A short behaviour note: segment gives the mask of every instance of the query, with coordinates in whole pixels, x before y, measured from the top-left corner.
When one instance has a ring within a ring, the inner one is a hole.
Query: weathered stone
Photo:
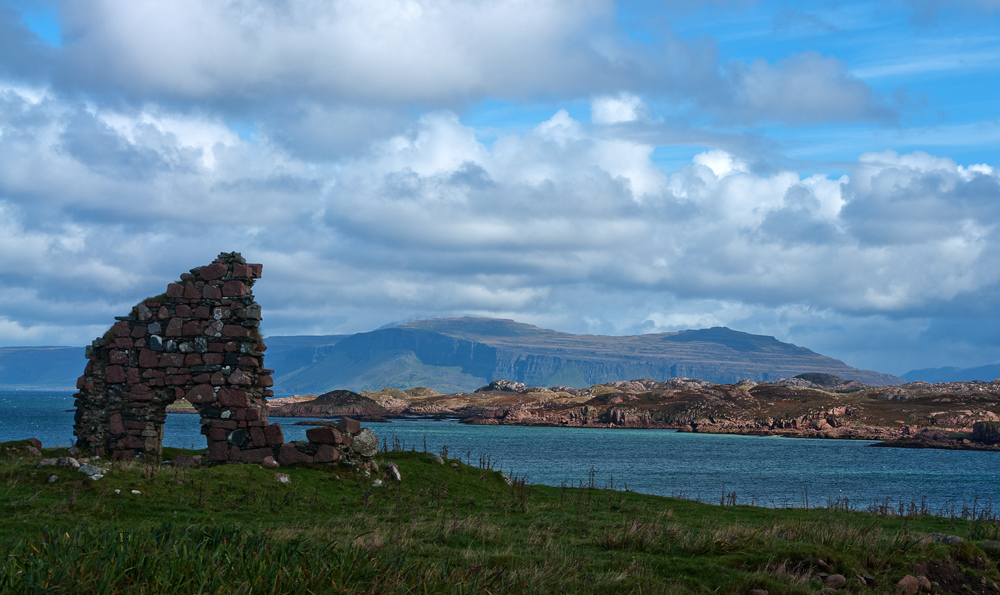
[[[265,426],[263,429],[267,445],[272,446],[281,445],[284,441],[283,432],[280,424],[275,423]]]
[[[188,391],[185,396],[188,401],[194,404],[203,404],[216,402],[216,394],[213,386],[208,384],[202,384],[196,386]]]
[[[845,587],[847,583],[846,577],[841,574],[829,574],[824,581],[824,586],[830,588],[835,589],[839,589]]]
[[[165,336],[170,337],[177,337],[182,334],[183,326],[183,318],[175,317],[170,319],[165,330]]]
[[[113,435],[121,435],[125,433],[125,428],[122,422],[122,417],[120,412],[114,412],[109,417],[109,432]]]
[[[284,484],[291,484],[291,479],[289,475],[284,473],[274,473],[274,477],[277,482]]]
[[[300,463],[309,463],[313,461],[312,457],[296,449],[294,445],[290,443],[286,443],[281,445],[278,456],[278,463],[283,466],[285,466]]]
[[[353,436],[353,441],[351,445],[351,450],[360,455],[366,457],[372,457],[377,454],[379,445],[378,439],[375,433],[368,428],[364,428],[360,432]]]
[[[247,287],[243,281],[232,280],[224,283],[222,287],[222,293],[223,297],[241,297],[245,294]]]
[[[915,595],[919,590],[920,584],[918,578],[912,575],[907,574],[897,583],[897,587],[903,591],[907,595]]]
[[[261,464],[267,468],[277,468],[281,465],[271,456],[266,456],[263,460]]]
[[[341,434],[336,428],[325,426],[309,428],[306,432],[307,441],[320,444],[338,445],[343,442]]]
[[[238,428],[229,433],[227,439],[229,443],[239,447],[241,447],[246,444],[250,437],[249,433],[246,429]]]
[[[108,383],[124,383],[126,379],[125,369],[119,365],[112,365],[105,368],[105,378]]]
[[[313,457],[313,462],[320,463],[330,463],[335,462],[340,459],[340,454],[336,447],[331,444],[321,444]]]
[[[359,432],[361,428],[360,422],[351,418],[343,417],[337,422],[337,428],[340,432],[350,434],[355,434]]]
[[[397,465],[393,462],[386,462],[386,472],[389,477],[397,482],[401,482],[402,480],[401,474],[399,470]]]

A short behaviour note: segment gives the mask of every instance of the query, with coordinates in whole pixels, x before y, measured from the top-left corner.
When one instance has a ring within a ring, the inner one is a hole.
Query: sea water
[[[574,486],[589,485],[717,502],[735,493],[737,502],[773,507],[796,506],[827,506],[835,502],[861,508],[878,504],[924,504],[934,512],[951,511],[951,507],[1000,505],[1000,453],[922,449],[873,448],[870,441],[829,440],[683,433],[670,430],[648,430],[465,425],[455,420],[406,419],[367,424],[387,447],[446,454],[478,466],[482,460],[509,474],[525,477],[531,483]],[[73,399],[68,392],[0,392],[0,442],[37,436],[45,446],[70,445],[73,440]],[[205,448],[197,414],[170,414],[166,423],[164,445],[185,448]],[[287,441],[304,440],[308,426],[294,425],[301,418],[272,418],[271,423],[281,423]]]

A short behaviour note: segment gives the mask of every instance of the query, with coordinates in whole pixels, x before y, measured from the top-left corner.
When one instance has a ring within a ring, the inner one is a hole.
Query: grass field
[[[12,442],[0,449],[0,593],[110,594],[115,593],[740,593],[898,593],[897,582],[907,574],[925,575],[941,593],[1000,593],[998,569],[1000,526],[991,511],[963,510],[951,519],[920,514],[919,506],[856,511],[833,509],[771,509],[695,502],[584,486],[547,487],[506,479],[486,461],[447,459],[441,465],[428,452],[384,451],[376,459],[383,471],[390,460],[398,465],[404,480],[399,484],[381,475],[382,487],[372,485],[377,476],[346,466],[306,465],[278,470],[291,476],[288,485],[275,481],[275,472],[255,465],[220,465],[184,469],[136,462],[114,464],[104,478],[94,481],[70,467],[36,467],[38,460]],[[824,577],[843,574],[846,586],[824,590]],[[934,541],[933,534],[956,535],[962,542]],[[166,459],[183,451],[165,449]],[[44,456],[66,455],[52,448]]]

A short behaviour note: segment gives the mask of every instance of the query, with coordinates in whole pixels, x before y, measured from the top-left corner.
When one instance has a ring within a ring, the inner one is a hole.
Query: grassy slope
[[[570,488],[532,486],[516,480],[511,487],[484,461],[437,465],[427,453],[398,451],[379,454],[382,469],[390,459],[398,464],[405,481],[373,489],[371,477],[342,466],[315,465],[281,469],[292,477],[290,486],[276,483],[273,472],[251,464],[188,469],[119,463],[105,478],[95,482],[68,468],[35,468],[36,459],[0,459],[0,593],[228,593],[599,592],[746,593],[756,587],[773,593],[814,593],[822,588],[817,569],[841,572],[851,580],[842,592],[873,593],[855,581],[855,574],[869,574],[876,578],[879,592],[886,592],[917,563],[957,569],[968,583],[996,593],[998,550],[984,546],[982,540],[1000,538],[998,523],[840,511],[729,507],[581,486]],[[974,538],[959,545],[919,544],[920,537],[938,531]]]

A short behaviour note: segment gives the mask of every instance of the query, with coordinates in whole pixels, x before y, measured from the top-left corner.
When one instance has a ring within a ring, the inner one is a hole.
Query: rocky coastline
[[[767,383],[744,381],[734,384],[716,384],[692,378],[672,378],[662,382],[645,379],[607,383],[580,389],[561,386],[533,387],[500,379],[471,393],[439,394],[427,388],[389,389],[373,392],[334,391],[318,396],[297,396],[270,400],[271,416],[333,418],[348,415],[375,422],[404,417],[457,418],[467,424],[650,429],[674,429],[686,432],[829,439],[873,440],[886,447],[976,450],[1000,450],[1000,380],[930,384],[921,381],[895,386],[872,386],[826,374],[813,373]]]

